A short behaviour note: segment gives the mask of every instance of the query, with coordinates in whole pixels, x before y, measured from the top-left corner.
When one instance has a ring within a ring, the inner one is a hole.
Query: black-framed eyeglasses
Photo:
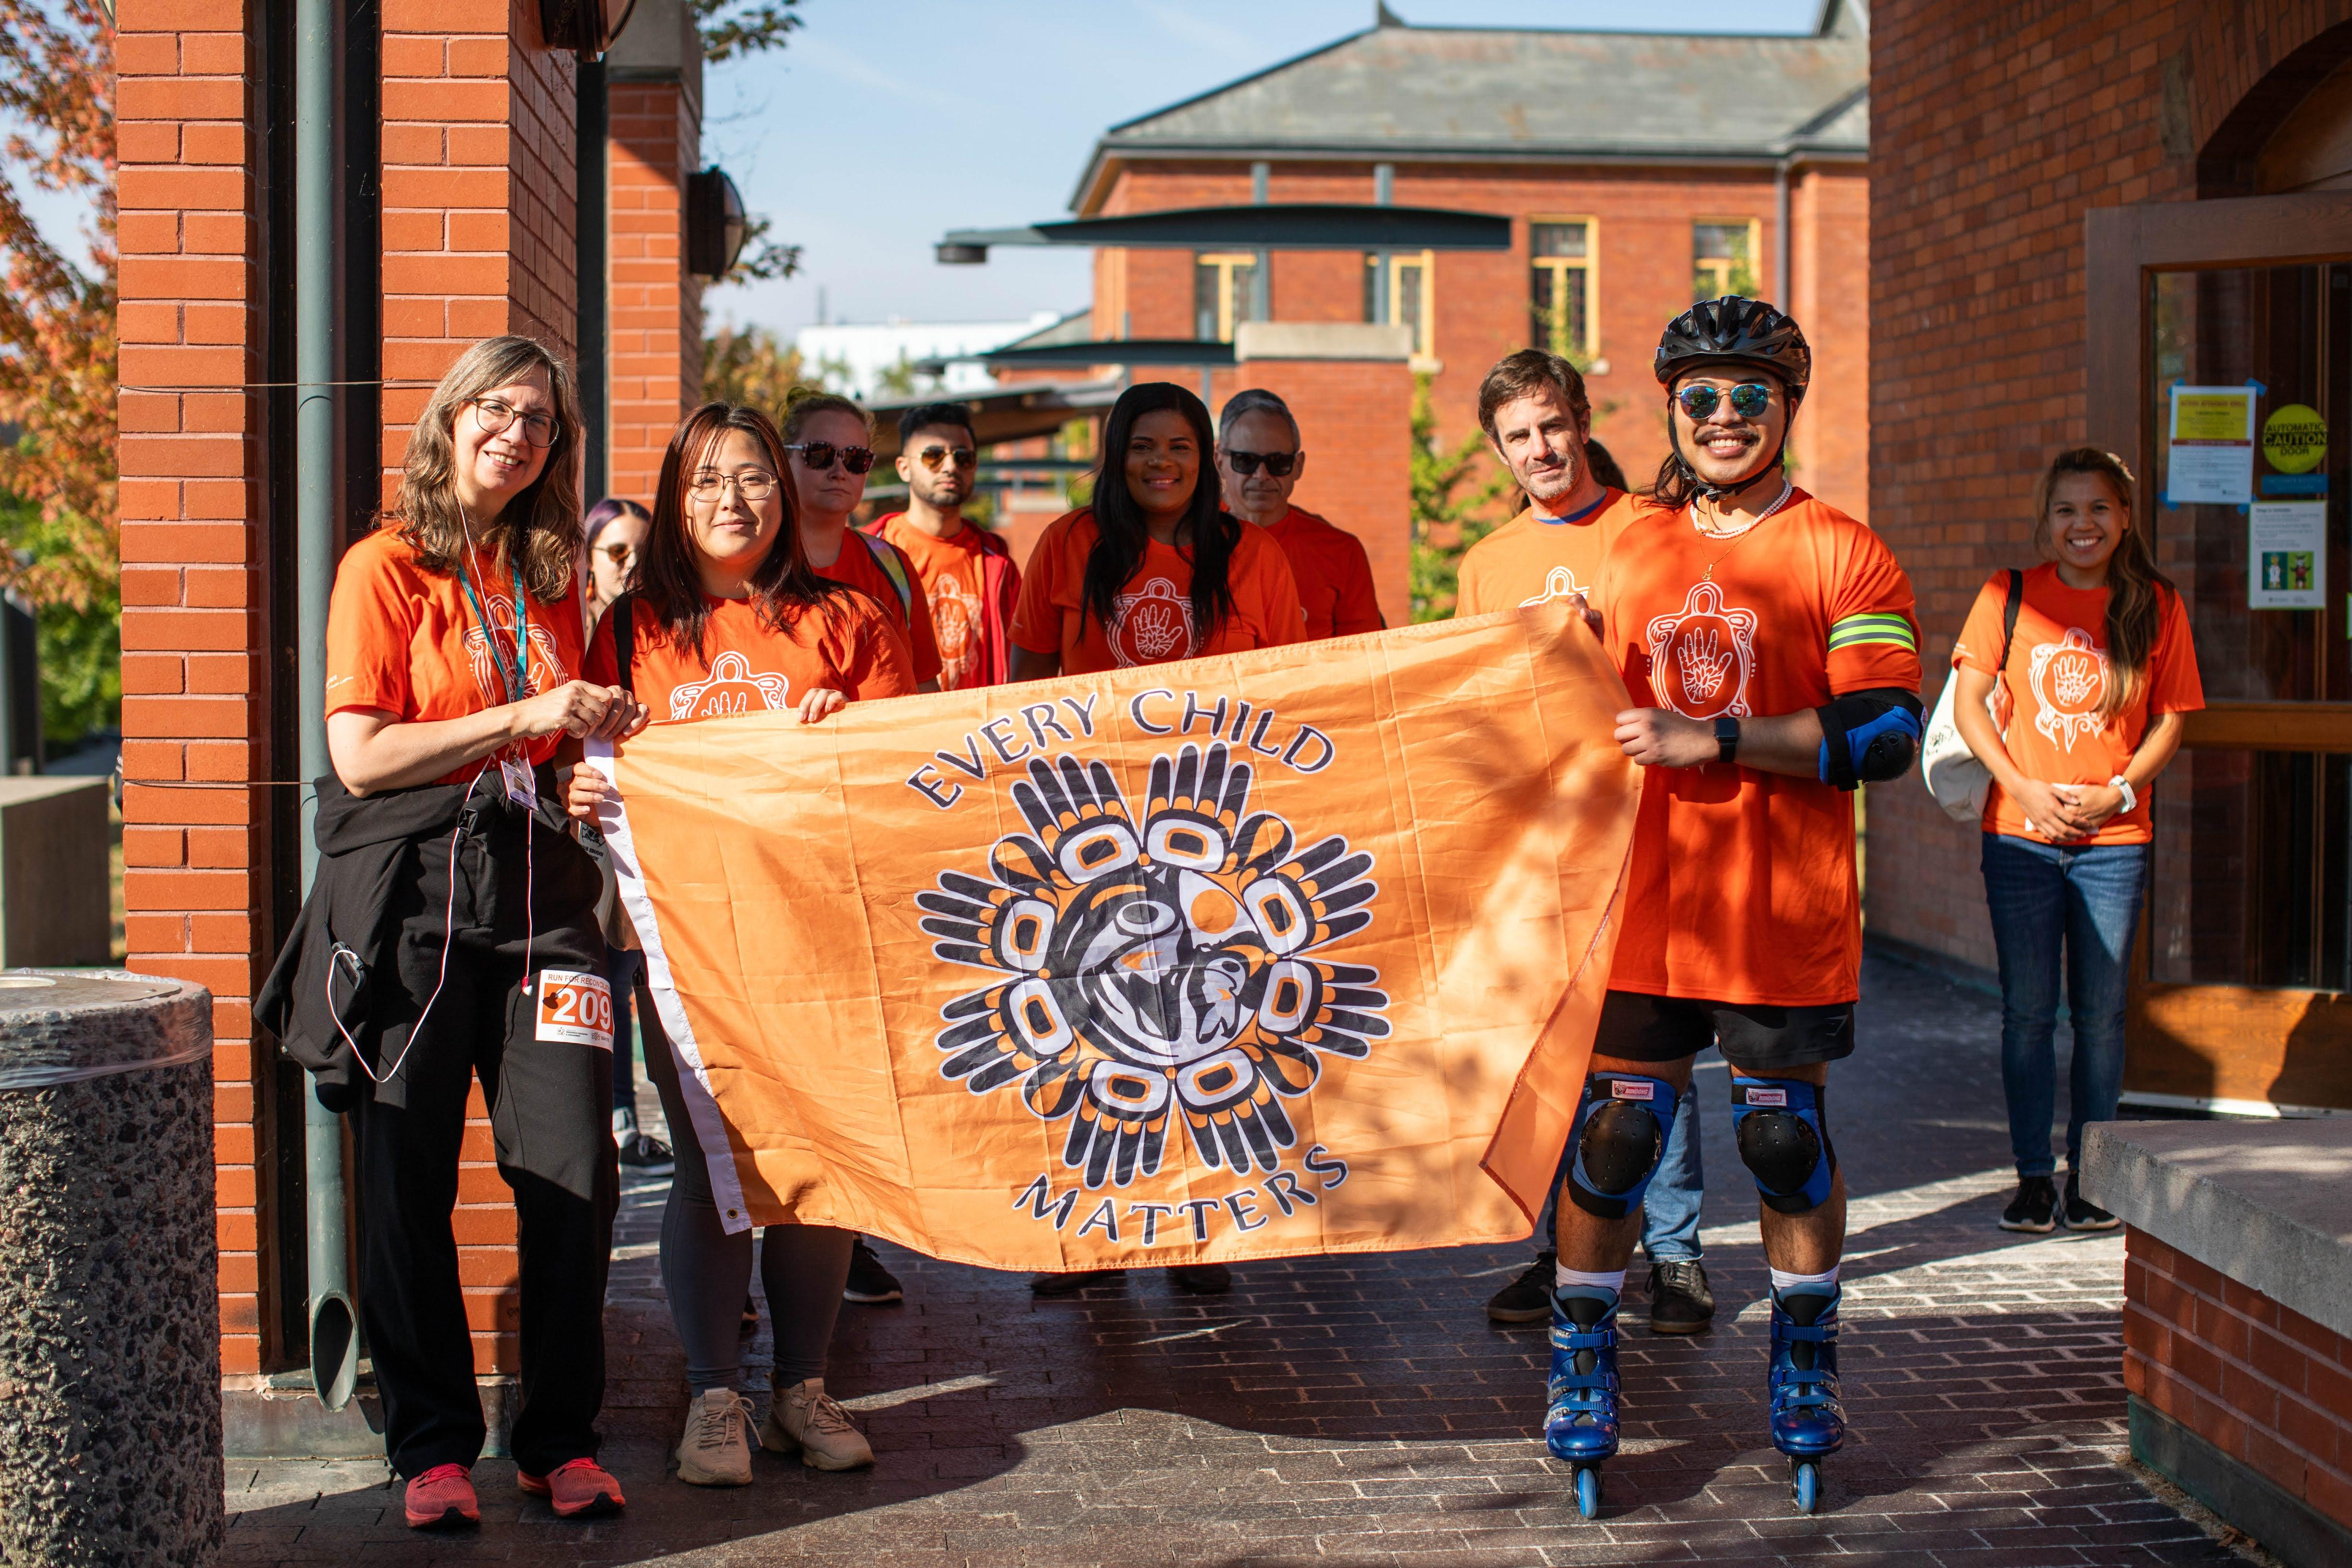
[[[1299,453],[1277,453],[1259,454],[1228,448],[1225,455],[1236,472],[1245,477],[1253,476],[1262,464],[1269,475],[1276,478],[1288,477],[1297,464]]]
[[[554,416],[541,413],[524,413],[499,400],[485,396],[467,399],[486,434],[494,436],[506,432],[520,418],[525,441],[535,448],[551,447],[560,428]]]
[[[863,446],[837,447],[829,442],[815,441],[789,445],[786,449],[799,454],[803,464],[813,472],[828,472],[837,458],[847,473],[863,476],[872,468],[876,457],[871,449]]]
[[[955,447],[930,446],[923,448],[918,454],[919,460],[926,468],[934,472],[950,464],[958,468],[976,468],[977,455],[973,448],[966,447]],[[863,470],[853,468],[853,472]]]
[[[728,486],[732,485],[740,498],[747,502],[759,502],[774,496],[778,487],[776,477],[762,470],[748,469],[730,475],[708,472],[697,476],[688,487],[690,500],[699,504],[715,505],[722,499]]]
[[[1684,387],[1675,395],[1684,412],[1695,421],[1703,421],[1714,415],[1727,397],[1726,394],[1713,385],[1695,384]],[[1764,384],[1748,383],[1736,385],[1728,390],[1727,398],[1734,414],[1751,419],[1761,416],[1770,405],[1770,388]]]

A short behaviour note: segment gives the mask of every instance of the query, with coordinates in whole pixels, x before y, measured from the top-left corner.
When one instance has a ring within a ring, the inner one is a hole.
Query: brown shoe
[[[876,1458],[866,1438],[856,1428],[844,1406],[824,1393],[823,1379],[809,1379],[786,1388],[775,1388],[768,1414],[761,1424],[759,1435],[762,1448],[780,1454],[799,1453],[804,1466],[820,1470],[841,1471],[871,1466]]]

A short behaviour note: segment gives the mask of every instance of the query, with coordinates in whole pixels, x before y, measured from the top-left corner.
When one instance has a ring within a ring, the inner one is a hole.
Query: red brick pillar
[[[608,59],[610,345],[608,416],[610,492],[651,506],[664,449],[681,415],[701,401],[702,284],[685,270],[684,204],[686,179],[700,166],[701,47],[687,7],[680,5],[675,27],[657,7],[625,33]]]
[[[260,977],[257,942],[266,811],[246,782],[266,759],[264,718],[247,694],[260,689],[255,408],[240,384],[257,379],[257,271],[250,250],[255,193],[247,124],[246,0],[121,0],[117,32],[120,235],[120,437],[124,776],[125,896],[130,967],[204,984],[214,994],[219,1258],[224,1374],[257,1373],[261,1355],[254,1125],[258,1072],[252,1049],[249,999]]]
[[[1412,374],[1409,368],[1410,328],[1353,323],[1247,322],[1236,331],[1237,370],[1215,376],[1213,414],[1234,391],[1261,387],[1283,397],[1299,424],[1307,464],[1293,501],[1357,536],[1365,544],[1383,617],[1391,627],[1410,624]]]

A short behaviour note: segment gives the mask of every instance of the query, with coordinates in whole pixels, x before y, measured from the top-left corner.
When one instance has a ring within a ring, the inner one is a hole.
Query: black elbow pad
[[[1899,688],[1872,689],[1848,693],[1816,710],[1824,736],[1819,757],[1819,777],[1841,790],[1853,791],[1863,783],[1885,782],[1903,775],[1916,762],[1924,731],[1921,705],[1916,693]]]

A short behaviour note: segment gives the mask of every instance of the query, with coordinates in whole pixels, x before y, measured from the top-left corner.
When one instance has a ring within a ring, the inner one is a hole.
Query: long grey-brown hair
[[[2059,480],[2078,474],[2098,477],[2108,486],[2125,521],[2125,530],[2107,564],[2105,637],[2110,673],[2100,704],[2099,718],[2108,721],[2139,702],[2162,622],[2164,593],[2179,591],[2157,566],[2147,536],[2134,512],[2135,479],[2122,458],[2091,446],[2063,450],[2053,458],[2036,489],[2034,544],[2045,561],[2057,558],[2049,513]]]
[[[539,372],[546,375],[558,429],[538,479],[511,500],[478,544],[490,551],[500,571],[518,560],[530,593],[546,604],[561,604],[573,590],[581,511],[578,459],[583,437],[578,396],[567,364],[545,345],[529,337],[504,335],[483,340],[466,351],[446,373],[418,419],[406,447],[397,496],[383,520],[432,572],[454,572],[466,545],[466,516],[455,489],[455,420],[473,400]]]

